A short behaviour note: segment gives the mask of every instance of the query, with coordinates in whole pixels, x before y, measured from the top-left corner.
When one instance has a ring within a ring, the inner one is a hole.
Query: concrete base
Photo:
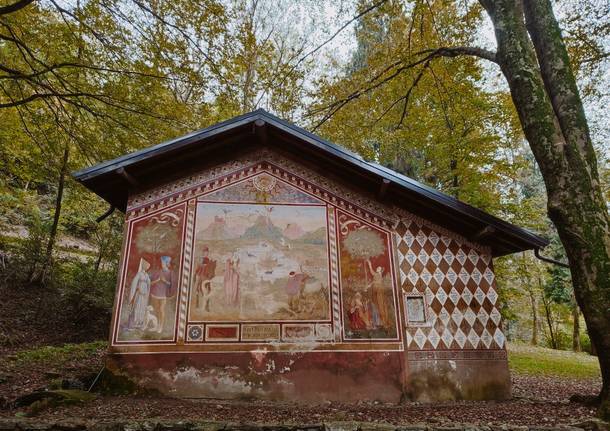
[[[406,383],[405,393],[406,399],[422,402],[465,400],[503,400],[511,398],[511,380],[507,360],[503,359],[455,360],[440,359],[409,361],[408,375]]]
[[[305,403],[374,401],[398,403],[403,399],[427,402],[466,399],[473,400],[500,400],[510,398],[510,377],[506,358],[454,360],[444,359],[410,360],[406,363],[402,352],[257,352],[232,353],[170,353],[148,354],[109,354],[107,361],[107,368],[115,374],[127,376],[139,386],[177,397],[231,399],[257,399],[295,401]]]
[[[356,402],[362,400],[398,403],[402,398],[404,377],[402,355],[398,352],[250,352],[246,353],[208,353],[112,354],[108,356],[107,367],[116,374],[127,376],[140,386],[178,397],[233,399],[254,398],[272,400],[285,400],[309,403],[320,403],[326,401]]]

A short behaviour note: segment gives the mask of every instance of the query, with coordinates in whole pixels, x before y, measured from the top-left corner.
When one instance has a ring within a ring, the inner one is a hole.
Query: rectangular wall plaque
[[[242,341],[255,341],[278,340],[280,339],[280,324],[243,324],[241,330],[241,337]]]

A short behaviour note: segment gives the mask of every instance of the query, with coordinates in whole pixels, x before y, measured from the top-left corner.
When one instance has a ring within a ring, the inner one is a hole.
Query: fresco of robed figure
[[[343,302],[345,335],[347,339],[397,339],[396,301],[395,301],[389,238],[388,233],[339,211],[338,215],[339,229],[339,251],[341,275],[341,285]]]
[[[294,205],[242,203],[198,202],[197,207],[194,250],[195,268],[191,283],[189,321],[330,320],[327,223],[326,207],[319,205]]]
[[[144,218],[133,223],[129,246],[127,251],[126,262],[122,283],[122,294],[120,298],[120,310],[117,335],[117,341],[159,340],[173,340],[175,332],[176,302],[179,276],[178,272],[181,253],[184,208],[175,208]]]

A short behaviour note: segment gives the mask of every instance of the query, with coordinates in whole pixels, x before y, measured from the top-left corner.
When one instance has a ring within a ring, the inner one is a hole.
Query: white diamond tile
[[[415,239],[410,230],[407,230],[407,231],[403,237],[403,239],[406,243],[408,247],[411,247]]]
[[[442,308],[438,315],[439,319],[446,327],[448,323],[450,321],[451,317],[447,310],[444,308]]]
[[[470,276],[467,271],[463,268],[460,271],[459,275],[458,275],[463,284],[467,284],[469,280]]]
[[[435,295],[441,304],[442,305],[444,305],[446,300],[447,300],[447,294],[444,289],[440,288],[439,288]]]
[[[495,332],[493,337],[496,342],[501,349],[504,345],[505,339],[505,337],[500,328],[497,328]]]
[[[451,314],[452,321],[453,320],[456,324],[458,326],[459,326],[463,319],[463,313],[456,308],[456,310],[455,308]]]
[[[454,254],[452,253],[450,249],[447,249],[444,254],[443,257],[448,264],[451,265],[455,258]]]
[[[495,277],[493,271],[491,271],[489,267],[487,268],[486,268],[483,275],[486,281],[491,285]]]
[[[448,237],[444,235],[441,235],[441,240],[444,244],[445,246],[449,246],[450,242],[451,242],[451,238]]]
[[[435,296],[434,292],[428,287],[426,287],[425,292],[426,299],[428,304],[430,304],[433,300]]]
[[[454,270],[450,268],[447,272],[447,278],[452,285],[457,281],[457,277],[458,277]]]
[[[446,329],[445,329],[442,334],[441,338],[446,348],[450,348],[453,340],[453,336],[450,330]]]
[[[485,309],[482,306],[477,314],[477,317],[478,319],[484,327],[486,325],[488,320],[489,320],[489,316]]]
[[[433,327],[428,335],[428,339],[434,348],[435,348],[438,346],[440,339],[440,337],[436,330]]]
[[[440,263],[442,259],[442,256],[436,248],[435,248],[430,255],[430,259],[438,266]]]
[[[472,326],[476,320],[477,318],[477,316],[470,307],[464,313],[464,318],[468,323],[468,324]]]
[[[416,241],[420,244],[419,245],[423,247],[427,239],[427,238],[423,231],[421,230],[419,230],[415,237]]]
[[[442,271],[441,270],[437,268],[434,273],[433,276],[436,282],[440,285],[441,285],[445,277]]]
[[[490,288],[487,294],[487,296],[491,303],[495,305],[495,304],[497,300],[498,296],[496,292],[493,288]]]
[[[408,252],[405,256],[405,258],[407,261],[411,266],[414,265],[415,261],[416,261],[417,257],[410,248]]]
[[[421,328],[418,328],[413,338],[416,344],[417,344],[420,349],[424,346],[426,339],[426,337]]]
[[[407,277],[413,286],[414,285],[418,282],[419,277],[417,273],[414,269],[411,269],[407,275]]]
[[[422,248],[420,252],[417,257],[420,262],[424,265],[426,265],[429,259],[429,257],[425,250]]]
[[[454,336],[454,339],[460,347],[461,348],[463,348],[467,339],[466,335],[458,328]]]
[[[473,348],[477,348],[479,343],[480,338],[479,336],[474,329],[471,328],[468,335],[468,340],[472,345]]]
[[[424,268],[420,275],[420,277],[424,282],[427,286],[429,284],[431,279],[432,279],[432,276],[429,271],[425,268]]]
[[[470,305],[471,301],[472,303],[473,295],[469,288],[465,288],[462,293],[462,295],[461,295],[466,304]]]
[[[477,285],[479,285],[482,278],[482,275],[479,270],[475,268],[472,272],[471,275],[471,277]]]
[[[461,265],[465,265],[464,264],[466,261],[467,257],[463,250],[460,248],[455,257]]]
[[[454,303],[452,304],[457,304],[460,298],[460,294],[459,293],[453,286],[449,293],[449,299]]]
[[[439,241],[439,238],[437,234],[433,231],[432,231],[428,237],[428,240],[436,247]]]
[[[475,290],[474,296],[476,300],[479,304],[482,304],[485,298],[485,294],[481,289],[480,287],[477,287],[476,292]]]
[[[483,333],[481,335],[481,341],[486,348],[489,348],[493,338],[489,332],[488,333],[487,329],[484,329]]]
[[[489,315],[490,319],[493,321],[496,326],[499,325],[501,319],[501,315],[497,308],[493,308]]]
[[[471,249],[468,254],[468,257],[471,262],[475,265],[476,265],[479,259],[479,256],[474,249]]]

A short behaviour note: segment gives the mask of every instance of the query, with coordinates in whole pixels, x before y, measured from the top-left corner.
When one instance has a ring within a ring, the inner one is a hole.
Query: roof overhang
[[[380,200],[394,204],[459,234],[474,242],[491,247],[494,257],[531,249],[542,248],[549,244],[547,240],[527,230],[509,223],[414,180],[377,164],[365,161],[360,156],[310,133],[263,110],[258,110],[166,142],[73,173],[75,179],[118,209],[125,211],[129,193],[184,176],[197,170],[223,162],[239,153],[265,146],[298,159],[302,163],[327,176],[372,193]]]

